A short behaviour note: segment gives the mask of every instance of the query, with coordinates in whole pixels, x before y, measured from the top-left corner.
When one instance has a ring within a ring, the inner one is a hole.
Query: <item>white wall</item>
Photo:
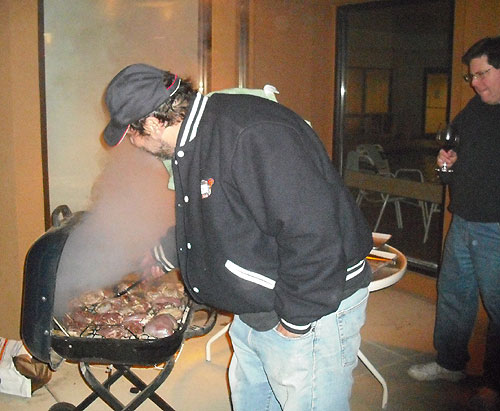
[[[198,0],[80,0],[76,1],[58,0],[44,0],[45,69],[50,210],[61,204],[66,204],[74,211],[87,209],[91,188],[107,157],[107,148],[103,145],[101,134],[108,120],[108,113],[103,102],[103,96],[106,86],[115,74],[127,65],[135,63],[145,63],[175,72],[182,77],[190,77],[197,88],[199,79],[198,42]]]

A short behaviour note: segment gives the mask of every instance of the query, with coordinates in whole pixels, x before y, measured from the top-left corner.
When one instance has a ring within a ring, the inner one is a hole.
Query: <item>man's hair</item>
[[[144,128],[145,120],[149,117],[155,117],[161,121],[167,127],[183,121],[187,113],[191,99],[195,95],[197,90],[193,89],[192,85],[189,79],[182,79],[178,90],[155,110],[142,118],[130,124],[130,127],[143,135],[146,134]],[[164,84],[167,87],[173,83],[175,79],[175,75],[167,71],[163,79]]]
[[[486,56],[490,65],[497,69],[500,68],[500,36],[495,37],[487,37],[480,40],[470,47],[467,51],[462,58],[462,63],[469,65],[472,59],[481,57]]]

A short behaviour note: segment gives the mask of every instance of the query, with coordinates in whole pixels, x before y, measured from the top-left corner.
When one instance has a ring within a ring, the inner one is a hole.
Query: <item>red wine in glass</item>
[[[436,135],[436,140],[443,150],[448,151],[456,148],[458,144],[459,140],[459,136],[455,129],[451,124],[447,124],[446,126],[440,127]],[[436,171],[445,172],[453,172],[453,169],[449,168],[446,163],[443,163],[442,167],[436,169]]]

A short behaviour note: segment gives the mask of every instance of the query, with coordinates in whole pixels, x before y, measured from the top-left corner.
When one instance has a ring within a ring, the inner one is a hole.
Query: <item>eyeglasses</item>
[[[480,71],[474,74],[466,74],[463,76],[464,80],[468,83],[471,83],[474,79],[479,80],[483,79],[485,76],[493,67],[490,67],[489,69],[482,71]]]

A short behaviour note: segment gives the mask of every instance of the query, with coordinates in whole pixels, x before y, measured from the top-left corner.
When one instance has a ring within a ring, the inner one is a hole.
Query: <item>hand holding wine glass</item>
[[[441,148],[445,153],[444,157],[450,158],[457,157],[450,150],[454,149],[459,143],[459,138],[458,134],[451,124],[442,127],[441,126],[436,135],[436,140],[441,147]],[[453,172],[453,169],[449,168],[446,160],[442,158],[443,162],[441,167],[436,169],[436,171],[445,172]],[[437,158],[443,157],[441,156]]]

